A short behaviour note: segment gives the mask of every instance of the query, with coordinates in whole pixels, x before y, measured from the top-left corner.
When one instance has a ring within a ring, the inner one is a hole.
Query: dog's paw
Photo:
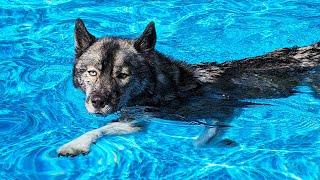
[[[89,153],[91,143],[85,139],[81,138],[78,138],[70,142],[65,144],[59,148],[57,152],[58,154],[58,156],[69,156],[74,157],[81,154],[85,155]]]
[[[229,139],[224,139],[219,142],[221,146],[222,145],[230,147],[235,147],[239,145],[236,141]]]

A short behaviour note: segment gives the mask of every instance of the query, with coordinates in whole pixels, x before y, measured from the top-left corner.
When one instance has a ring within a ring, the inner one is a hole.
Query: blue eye
[[[96,76],[97,74],[98,73],[94,70],[89,70],[88,72],[90,76]]]

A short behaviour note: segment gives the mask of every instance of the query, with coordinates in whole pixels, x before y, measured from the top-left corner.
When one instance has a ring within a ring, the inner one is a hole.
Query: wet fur
[[[82,21],[79,18],[76,22],[75,33],[76,46],[75,63],[73,74],[75,86],[83,90],[86,94],[86,107],[90,113],[107,114],[122,110],[123,112],[130,107],[146,107],[143,112],[152,116],[168,119],[196,122],[200,119],[205,119],[214,126],[207,128],[198,140],[199,144],[205,144],[223,133],[219,127],[223,127],[237,114],[237,110],[252,105],[242,101],[246,99],[286,97],[295,93],[295,87],[306,85],[311,87],[314,91],[316,96],[319,95],[320,89],[318,67],[320,59],[320,44],[316,43],[309,46],[279,49],[265,55],[222,63],[207,63],[191,65],[174,60],[155,50],[156,40],[156,33],[154,23],[150,23],[140,37],[136,39],[127,39],[114,37],[96,38],[88,32]],[[62,155],[79,155],[69,147],[58,151]],[[91,102],[94,96],[103,101],[102,105],[94,108]],[[87,75],[91,67],[99,73],[93,79]],[[125,114],[122,119],[133,127],[136,125]],[[122,71],[130,76],[126,78],[118,78]],[[82,141],[77,140],[78,145]]]

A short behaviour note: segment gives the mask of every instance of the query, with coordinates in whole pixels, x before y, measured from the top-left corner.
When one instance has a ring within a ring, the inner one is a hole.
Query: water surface
[[[320,40],[320,1],[277,0],[244,2],[235,0],[201,1],[187,3],[183,1],[122,1],[112,2],[100,0],[94,1],[47,0],[41,1],[20,0],[14,1],[0,0],[0,142],[0,178],[12,179],[83,178],[105,178],[161,178],[170,179],[183,178],[194,179],[198,178],[231,179],[319,179],[320,165],[320,100],[313,97],[312,93],[308,87],[297,87],[298,93],[288,98],[254,100],[269,105],[243,109],[240,115],[231,122],[225,137],[235,140],[239,145],[235,147],[215,147],[198,148],[194,146],[194,141],[203,128],[202,126],[152,119],[147,132],[126,136],[104,137],[91,150],[90,155],[73,158],[57,158],[56,148],[68,141],[92,129],[97,128],[116,118],[117,114],[106,117],[98,117],[88,114],[84,106],[84,95],[72,85],[71,75],[74,55],[73,36],[73,29],[75,18],[82,17],[91,33],[97,36],[107,35],[129,37],[137,37],[151,19],[155,21],[158,35],[157,50],[188,63],[211,62],[221,62],[264,54],[277,48],[308,45]]]

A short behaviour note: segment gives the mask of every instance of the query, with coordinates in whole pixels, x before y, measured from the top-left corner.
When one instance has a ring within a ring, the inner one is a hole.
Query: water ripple
[[[122,179],[175,179],[181,177],[195,179],[319,179],[320,145],[320,101],[312,96],[309,88],[299,86],[297,95],[287,98],[279,99],[253,100],[255,102],[269,105],[243,109],[241,114],[231,122],[231,127],[223,136],[237,142],[238,146],[232,147],[219,146],[195,147],[194,141],[205,127],[158,119],[148,119],[149,125],[147,130],[141,133],[127,136],[105,137],[92,146],[90,154],[74,158],[58,158],[56,152],[59,146],[92,129],[97,128],[117,118],[117,113],[106,117],[98,117],[88,114],[84,106],[84,95],[72,85],[72,70],[74,46],[73,32],[74,20],[79,17],[84,19],[90,32],[98,36],[108,35],[128,37],[137,37],[149,21],[155,21],[158,35],[157,49],[176,58],[192,63],[211,60],[223,61],[259,55],[281,47],[287,47],[295,45],[305,45],[318,41],[320,36],[319,1],[232,1],[219,0],[214,2],[156,1],[134,1],[122,0],[115,2],[101,0],[77,1],[64,0],[54,1],[0,1],[0,96],[0,178],[5,179],[74,179],[78,178],[89,179]]]

